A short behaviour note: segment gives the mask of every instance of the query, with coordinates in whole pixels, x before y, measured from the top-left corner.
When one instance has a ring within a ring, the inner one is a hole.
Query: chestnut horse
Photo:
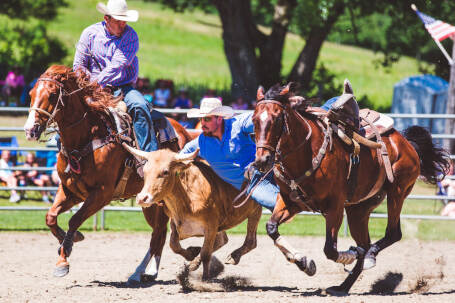
[[[84,221],[107,205],[113,198],[114,191],[125,169],[126,161],[131,156],[121,145],[118,140],[113,140],[112,127],[106,109],[115,106],[119,99],[106,92],[97,83],[90,83],[87,75],[83,73],[75,74],[67,66],[50,66],[41,76],[30,93],[31,98],[30,113],[24,128],[28,140],[38,140],[46,127],[55,122],[61,137],[62,149],[68,155],[81,154],[88,146],[92,148],[79,159],[80,173],[75,172],[69,165],[67,157],[62,151],[58,153],[57,170],[61,181],[53,204],[46,216],[46,223],[61,245],[58,250],[59,258],[53,275],[64,276],[70,271],[68,259],[74,243],[85,239],[78,229]],[[142,209],[145,219],[153,229],[149,250],[134,274],[130,277],[129,281],[140,281],[151,259],[152,265],[147,272],[149,280],[156,277],[162,251],[166,239],[168,217],[164,213],[162,205]],[[166,143],[159,148],[168,148],[177,152],[191,138],[184,128],[174,120],[169,119],[178,136],[178,142]],[[138,193],[143,187],[143,181],[134,168],[128,180],[124,192],[120,198],[128,198]],[[57,216],[82,202],[84,202],[78,211],[71,217],[67,233],[57,225]],[[98,142],[97,146],[93,148],[94,142]]]
[[[347,294],[351,287],[362,271],[375,265],[377,253],[401,239],[400,214],[404,200],[410,193],[419,175],[423,175],[429,182],[435,183],[438,173],[446,174],[449,166],[447,154],[444,150],[434,147],[429,133],[423,127],[413,126],[404,131],[403,135],[394,129],[380,135],[386,146],[393,174],[393,182],[387,181],[385,168],[378,160],[378,150],[362,146],[360,150],[357,183],[352,198],[347,202],[348,192],[347,178],[349,167],[349,150],[336,135],[328,136],[327,121],[310,111],[308,101],[301,97],[295,96],[291,84],[284,87],[276,85],[265,93],[261,87],[258,91],[257,105],[253,116],[256,144],[256,157],[254,165],[263,172],[273,169],[276,181],[280,187],[282,199],[278,199],[272,215],[266,226],[268,234],[282,251],[283,242],[277,243],[280,237],[278,226],[303,210],[319,211],[324,217],[326,222],[326,239],[324,251],[327,258],[344,265],[357,261],[352,271],[341,285],[328,288],[330,294]],[[382,202],[387,194],[388,219],[385,237],[371,245],[368,227],[369,215]],[[337,251],[337,236],[345,209],[351,234],[357,245],[346,251]],[[307,267],[315,264],[307,264],[305,257],[285,242],[288,260],[297,264],[303,258]],[[325,136],[328,140],[326,152],[320,153]],[[353,94],[349,84],[345,85],[345,93]],[[319,165],[313,166],[316,161]]]

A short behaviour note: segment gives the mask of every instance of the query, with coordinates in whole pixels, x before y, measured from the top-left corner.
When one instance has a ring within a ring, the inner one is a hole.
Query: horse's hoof
[[[348,294],[348,292],[344,289],[343,289],[339,286],[334,286],[326,289],[326,293],[332,296],[347,296]]]
[[[371,269],[371,268],[375,267],[376,263],[376,258],[373,256],[368,256],[364,258],[363,270]]]
[[[224,263],[226,264],[237,265],[239,262],[240,261],[236,258],[231,254],[232,255],[227,256],[227,257]]]
[[[312,260],[311,259],[308,263],[306,257],[303,257],[295,261],[295,263],[301,271],[305,272],[308,276],[313,276],[316,272],[316,266],[314,261]]]
[[[141,279],[135,276],[136,277],[131,276],[133,277],[128,278],[127,283],[128,286],[137,286],[141,283]]]
[[[84,240],[85,237],[84,236],[81,232],[77,231],[76,231],[73,236],[73,242],[79,242],[83,240]]]
[[[154,282],[156,280],[157,276],[157,274],[153,275],[146,274],[142,274],[141,277],[140,282],[148,283],[150,282]]]
[[[65,264],[67,265],[57,266],[54,270],[54,276],[57,277],[62,277],[66,276],[69,272],[69,264]]]

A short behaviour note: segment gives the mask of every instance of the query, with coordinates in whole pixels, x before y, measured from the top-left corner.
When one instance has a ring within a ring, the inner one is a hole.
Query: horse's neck
[[[88,143],[88,139],[90,135],[90,131],[89,117],[84,115],[88,115],[83,105],[81,100],[78,100],[79,97],[78,94],[70,95],[65,105],[63,116],[57,123],[60,131],[61,139],[63,146],[68,150],[81,148],[80,147],[84,144]]]
[[[319,127],[317,122],[315,118],[308,118],[298,113],[294,112],[289,114],[289,119],[288,123],[289,127],[289,133],[285,142],[288,149],[290,150],[294,150],[303,148],[303,146],[311,146],[312,150],[318,146],[314,146],[319,144],[318,139],[323,137],[322,131]],[[305,141],[308,141],[308,144],[301,144]]]

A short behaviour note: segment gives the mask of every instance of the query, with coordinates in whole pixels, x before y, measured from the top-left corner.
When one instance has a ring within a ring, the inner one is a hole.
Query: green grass
[[[140,75],[153,79],[164,78],[169,78],[180,84],[184,83],[188,86],[205,86],[217,89],[223,89],[230,86],[231,78],[223,47],[221,23],[217,15],[209,15],[197,10],[193,12],[177,13],[153,3],[145,3],[141,1],[132,0],[128,2],[130,8],[139,10],[140,18],[138,22],[131,24],[138,34],[140,39],[140,49],[138,54],[140,65]],[[379,106],[391,105],[394,84],[405,77],[417,74],[417,67],[413,59],[405,58],[388,70],[376,66],[375,62],[380,56],[368,50],[326,42],[323,46],[318,63],[323,63],[329,70],[337,75],[337,82],[342,83],[345,78],[349,78],[358,97],[367,95],[371,101]],[[67,65],[72,65],[75,46],[83,29],[88,26],[101,20],[102,16],[96,11],[95,7],[98,0],[70,1],[70,7],[62,9],[57,20],[52,22],[50,26],[50,32],[62,40],[69,50],[69,54],[63,63]],[[304,40],[290,33],[287,37],[283,57],[283,76],[288,74],[304,45]]]

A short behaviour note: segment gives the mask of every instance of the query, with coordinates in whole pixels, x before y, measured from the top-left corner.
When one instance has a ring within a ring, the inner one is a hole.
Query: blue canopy
[[[420,75],[406,78],[395,84],[391,113],[413,113],[417,114],[422,113],[426,114],[433,113],[444,114],[446,111],[449,83],[442,78],[432,75]],[[395,121],[395,128],[401,131],[412,125],[419,125],[427,128],[432,133],[445,133],[445,119],[437,119],[397,118]]]

